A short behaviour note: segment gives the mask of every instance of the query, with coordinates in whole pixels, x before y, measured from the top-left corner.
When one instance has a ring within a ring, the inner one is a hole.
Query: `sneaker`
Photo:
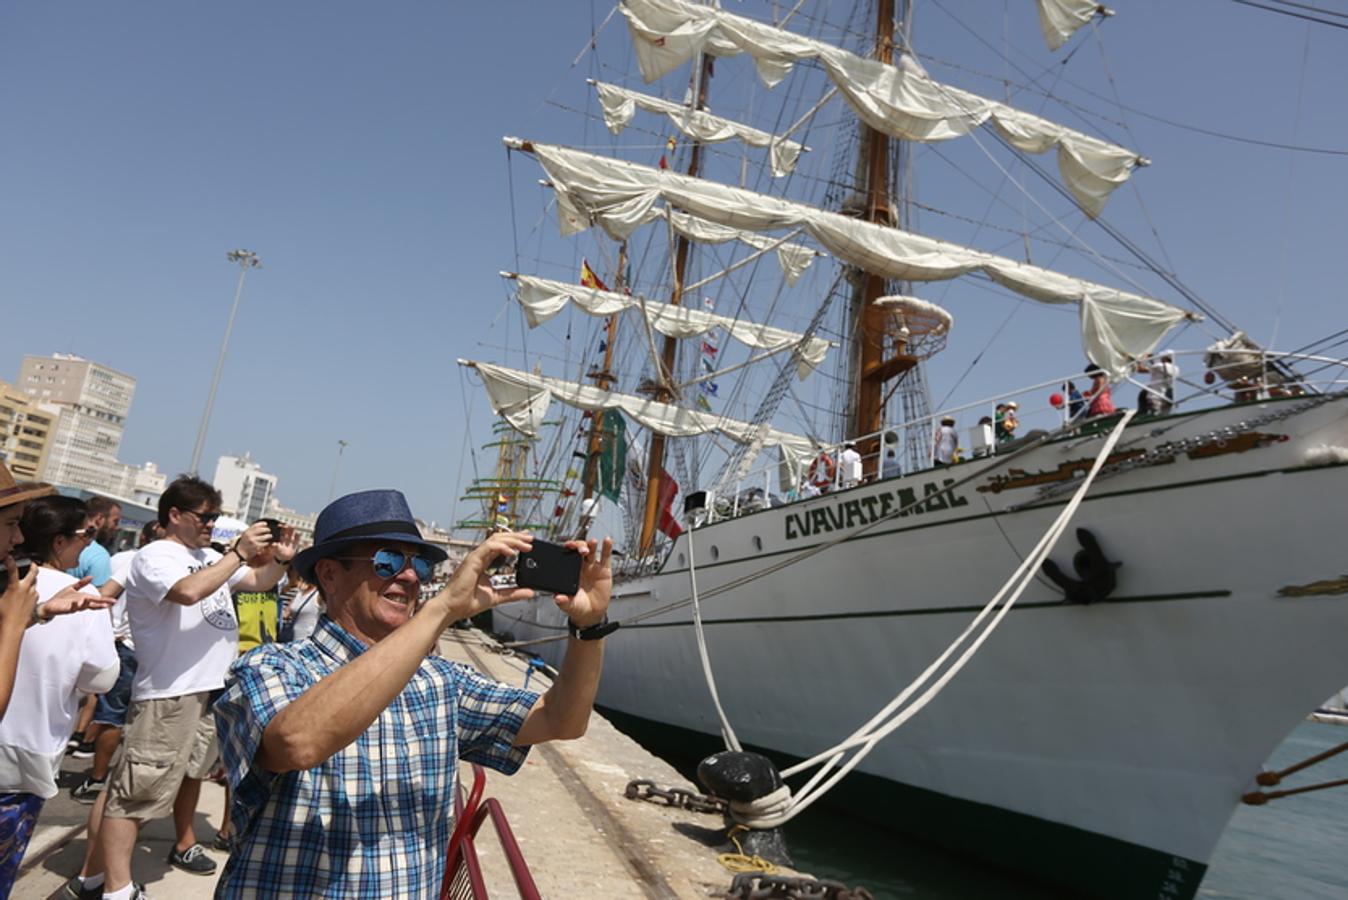
[[[69,753],[75,751],[84,741],[84,736],[83,732],[78,732],[73,734],[72,734],[67,743],[67,752]]]
[[[60,896],[72,900],[101,900],[103,893],[103,888],[101,884],[94,888],[84,888],[78,874],[66,882]]]
[[[228,853],[232,852],[233,836],[222,832],[218,832],[213,840],[211,845],[213,849]]]
[[[68,746],[67,754],[71,757],[77,759],[88,759],[93,757],[95,753],[95,744],[90,741],[85,741],[75,742],[73,747]]]
[[[176,848],[171,848],[167,860],[169,864],[181,870],[198,875],[211,875],[217,870],[217,863],[206,855],[206,849],[201,843],[195,843],[186,850],[180,853]]]
[[[71,789],[71,796],[78,802],[91,805],[95,802],[97,795],[106,788],[106,779],[96,779],[86,776],[82,782]]]

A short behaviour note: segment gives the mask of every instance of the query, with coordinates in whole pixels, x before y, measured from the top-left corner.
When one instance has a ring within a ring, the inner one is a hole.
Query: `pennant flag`
[[[574,468],[568,468],[565,473],[564,477],[567,479],[573,479],[579,477],[578,471]]]
[[[699,392],[695,399],[697,406],[705,412],[713,412],[705,393]]]
[[[627,445],[624,416],[615,411],[607,411],[603,414],[598,463],[599,470],[598,489],[600,494],[615,502],[619,500],[624,472],[627,466]]]
[[[703,393],[713,397],[717,396],[718,386],[716,382],[708,381],[700,382]]]
[[[661,510],[657,528],[671,538],[676,538],[684,531],[674,515],[672,509],[675,498],[679,491],[679,487],[677,483],[668,472],[663,469],[661,471],[660,506]]]
[[[580,284],[593,289],[608,291],[608,287],[597,275],[590,266],[587,260],[583,258],[582,263],[580,279]]]
[[[719,353],[719,349],[708,341],[709,340],[703,339],[701,346],[701,352],[706,356],[714,356]]]
[[[607,349],[607,342],[601,339],[598,348],[597,352],[602,353]]]
[[[662,170],[668,170],[668,165],[665,155],[664,157],[663,153],[659,160],[658,164],[658,168]]]

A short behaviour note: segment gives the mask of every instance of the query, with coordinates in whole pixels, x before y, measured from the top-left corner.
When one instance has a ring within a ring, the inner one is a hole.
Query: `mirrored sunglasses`
[[[419,555],[408,555],[397,549],[378,549],[371,557],[339,557],[337,558],[353,561],[367,561],[371,562],[375,575],[381,578],[388,579],[394,578],[410,564],[419,581],[424,583],[430,580],[435,564],[430,558]]]

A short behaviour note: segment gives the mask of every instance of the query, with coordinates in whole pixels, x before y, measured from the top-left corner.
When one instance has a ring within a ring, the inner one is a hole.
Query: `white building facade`
[[[129,494],[128,481],[134,482],[134,468],[120,463],[117,457],[136,385],[135,378],[103,365],[77,356],[57,353],[48,357],[26,356],[22,363],[17,387],[54,418],[41,479],[55,484],[122,496]]]
[[[267,516],[275,496],[277,481],[277,476],[267,473],[246,453],[242,456],[220,456],[212,483],[222,494],[222,512],[250,523]]]

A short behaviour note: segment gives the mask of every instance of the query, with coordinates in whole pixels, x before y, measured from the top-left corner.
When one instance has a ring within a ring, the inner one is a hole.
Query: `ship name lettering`
[[[867,525],[889,516],[899,509],[900,517],[950,509],[968,505],[968,499],[953,492],[954,479],[946,479],[941,483],[930,482],[922,485],[922,499],[918,498],[915,488],[909,487],[898,488],[892,491],[854,499],[800,513],[787,513],[784,518],[786,539],[791,540]]]

